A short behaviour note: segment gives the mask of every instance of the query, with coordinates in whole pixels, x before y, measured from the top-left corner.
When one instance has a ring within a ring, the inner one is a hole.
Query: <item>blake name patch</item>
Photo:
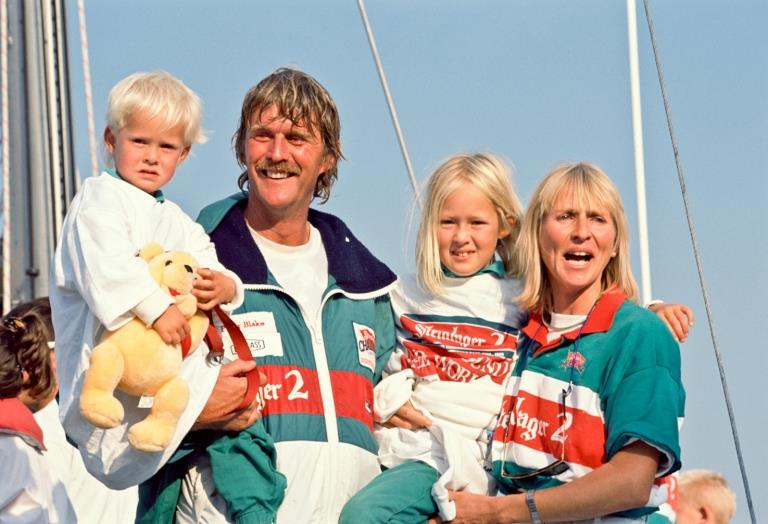
[[[250,350],[254,358],[268,356],[283,357],[283,348],[280,334],[276,329],[276,323],[272,312],[265,311],[263,312],[253,312],[231,315],[231,319],[239,326],[248,344]],[[220,333],[224,347],[224,356],[227,361],[234,360],[238,358],[229,334],[225,331],[221,322],[218,317],[214,317],[214,325]]]

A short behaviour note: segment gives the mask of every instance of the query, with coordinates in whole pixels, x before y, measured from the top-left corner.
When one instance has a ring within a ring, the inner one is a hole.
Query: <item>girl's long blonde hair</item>
[[[448,196],[459,188],[466,182],[479,189],[492,203],[497,213],[500,231],[509,233],[498,241],[496,252],[503,262],[507,275],[511,277],[520,276],[514,252],[519,233],[522,216],[522,206],[511,182],[511,171],[505,162],[495,155],[487,153],[457,154],[444,161],[429,178],[416,244],[417,279],[424,289],[436,294],[441,294],[443,290],[444,276],[441,264],[437,234],[441,209]]]

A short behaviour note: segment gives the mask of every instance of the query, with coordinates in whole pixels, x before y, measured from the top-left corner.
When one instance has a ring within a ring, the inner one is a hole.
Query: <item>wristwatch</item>
[[[531,519],[534,524],[544,524],[539,515],[534,499],[535,490],[527,490],[525,496],[526,504],[530,513]]]

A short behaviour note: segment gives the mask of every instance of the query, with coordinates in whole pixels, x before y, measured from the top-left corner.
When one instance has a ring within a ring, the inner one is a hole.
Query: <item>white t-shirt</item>
[[[550,321],[547,323],[549,330],[547,336],[548,343],[558,338],[565,333],[567,333],[579,328],[585,321],[588,315],[571,315],[552,312]]]
[[[328,263],[326,254],[319,231],[311,225],[308,243],[298,246],[286,246],[267,239],[248,226],[253,238],[263,255],[270,271],[280,285],[296,300],[306,316],[314,321],[318,316],[323,294],[328,285]],[[306,270],[311,267],[311,271]]]

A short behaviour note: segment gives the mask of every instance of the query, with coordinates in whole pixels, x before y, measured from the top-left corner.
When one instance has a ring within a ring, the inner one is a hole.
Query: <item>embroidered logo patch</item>
[[[375,351],[376,344],[375,337],[375,333],[371,327],[352,322],[356,341],[356,345],[358,353],[359,363],[373,372],[375,371],[376,358]]]
[[[580,373],[583,373],[586,363],[586,359],[581,353],[577,352],[570,352],[566,358],[561,364],[561,368],[566,369],[573,368]]]

